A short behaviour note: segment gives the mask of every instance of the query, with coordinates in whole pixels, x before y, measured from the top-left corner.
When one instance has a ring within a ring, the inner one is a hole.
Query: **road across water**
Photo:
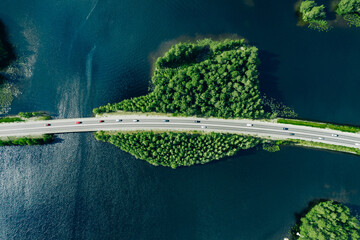
[[[168,130],[179,131],[195,130],[211,132],[222,132],[254,135],[262,137],[269,137],[275,139],[298,139],[325,143],[350,147],[360,147],[360,134],[348,133],[326,129],[312,128],[314,127],[299,126],[260,121],[246,120],[205,119],[197,118],[175,117],[161,117],[141,115],[132,116],[132,115],[117,116],[98,118],[57,119],[44,121],[34,121],[22,123],[6,123],[0,124],[0,137],[25,136],[34,135],[67,133],[100,131],[133,130]]]

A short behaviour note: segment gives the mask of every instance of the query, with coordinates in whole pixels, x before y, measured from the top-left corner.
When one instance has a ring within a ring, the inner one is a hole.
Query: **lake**
[[[284,238],[295,221],[295,214],[304,209],[309,201],[319,198],[331,198],[353,206],[360,206],[359,180],[360,158],[352,155],[303,148],[283,147],[280,152],[270,153],[259,150],[244,151],[232,157],[205,165],[173,170],[168,168],[156,167],[135,158],[112,145],[96,141],[91,133],[58,135],[54,145],[0,148],[0,239],[91,239],[232,240],[276,240]],[[318,32],[298,26],[294,9],[295,1],[240,0],[236,1],[192,0],[87,0],[0,0],[0,17],[8,29],[10,40],[14,44],[18,57],[18,72],[12,80],[22,93],[14,102],[10,113],[45,110],[57,118],[91,116],[91,110],[98,106],[147,93],[151,74],[152,57],[168,42],[189,37],[239,35],[260,49],[261,87],[267,96],[276,98],[296,110],[300,118],[348,124],[360,124],[359,101],[360,77],[358,56],[360,52],[360,28],[336,27],[329,32]]]

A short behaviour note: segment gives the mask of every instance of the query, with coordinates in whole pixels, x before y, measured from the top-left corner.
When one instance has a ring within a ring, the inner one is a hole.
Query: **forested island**
[[[245,45],[244,40],[233,40],[213,41],[205,38],[194,43],[179,43],[171,47],[164,56],[157,59],[152,80],[152,92],[147,95],[125,100],[119,103],[108,105],[94,109],[94,114],[113,112],[118,111],[171,113],[178,116],[192,116],[230,118],[269,118],[271,113],[265,111],[260,94],[257,68],[259,63],[257,47]],[[256,138],[230,134],[210,133],[195,134],[180,132],[165,132],[161,133],[143,132],[119,133],[114,134],[110,132],[99,132],[94,135],[99,140],[111,143],[139,158],[145,160],[154,165],[168,166],[174,168],[181,166],[189,166],[195,164],[202,164],[228,156],[233,156],[238,150],[252,148],[263,141]],[[267,150],[272,148],[267,145]]]
[[[155,62],[155,68],[151,83],[152,91],[147,95],[125,100],[119,103],[111,104],[94,109],[94,114],[99,114],[115,112],[122,114],[129,112],[154,114],[159,113],[165,113],[177,116],[217,117],[227,119],[232,118],[265,119],[277,117],[279,113],[268,107],[259,90],[258,69],[258,48],[245,44],[245,40],[233,40],[213,41],[205,38],[194,43],[178,43]],[[235,136],[231,134],[218,133],[170,132],[165,131],[161,132],[96,132],[95,136],[97,140],[111,143],[125,151],[156,166],[160,165],[174,168],[196,164],[202,164],[228,156],[234,155],[237,151],[254,147],[261,144],[263,149],[271,152],[278,151],[280,145],[298,145],[351,153],[360,154],[359,149],[316,142],[312,142],[294,139],[276,141],[248,136]],[[359,128],[330,124],[282,119],[277,121],[298,125],[305,125],[351,132],[359,131]],[[238,142],[234,146],[233,142]]]
[[[326,9],[324,5],[317,5],[316,1],[312,0],[305,0],[300,2],[298,9],[298,13],[300,18],[303,23],[309,24],[309,28],[316,29],[320,31],[329,31],[332,27],[339,19],[343,18],[347,22],[349,26],[353,26],[360,27],[360,0],[343,0],[339,1],[335,8],[335,12],[338,16],[338,18],[330,24],[327,17]]]
[[[195,116],[229,118],[266,118],[270,115],[265,112],[261,102],[258,77],[258,48],[245,45],[244,40],[233,40],[213,41],[208,38],[194,43],[179,43],[171,47],[169,51],[162,57],[158,58],[155,64],[154,74],[152,78],[152,92],[147,95],[125,100],[119,103],[106,105],[93,110],[94,114],[105,113],[119,111],[173,113],[180,116]]]
[[[356,240],[360,239],[360,233],[359,235],[360,225],[358,219],[352,215],[348,207],[340,203],[330,200],[326,200],[322,201],[315,201],[310,203],[308,208],[299,216],[298,223],[292,230],[292,235],[291,239],[323,240],[335,239],[338,240],[350,240],[348,239]]]

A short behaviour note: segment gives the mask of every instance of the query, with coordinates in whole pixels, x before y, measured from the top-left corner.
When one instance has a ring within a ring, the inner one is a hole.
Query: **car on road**
[[[195,120],[194,123],[200,123],[200,121],[199,120]]]
[[[81,121],[77,121],[76,124],[82,124],[82,122]]]
[[[99,120],[99,123],[103,123],[105,121],[103,120]]]
[[[291,133],[288,135],[293,136],[295,135],[295,133]]]
[[[360,143],[355,143],[356,146],[360,146]]]
[[[171,120],[165,119],[164,118],[163,122],[169,122]]]
[[[283,130],[288,130],[288,128],[284,127]]]
[[[122,119],[116,119],[116,122],[122,122]]]
[[[139,120],[138,119],[134,119],[133,122],[139,122]]]
[[[324,138],[322,137],[317,138],[320,140],[324,140]]]
[[[247,124],[246,125],[246,126],[251,127],[254,125],[250,123],[249,123]]]
[[[337,134],[332,134],[331,136],[336,137],[340,136]]]
[[[206,126],[201,126],[201,128],[206,129],[208,127]]]
[[[50,126],[52,125],[48,123],[43,126]]]

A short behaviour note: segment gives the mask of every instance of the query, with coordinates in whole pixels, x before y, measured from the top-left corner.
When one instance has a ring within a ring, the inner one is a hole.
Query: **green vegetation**
[[[360,0],[341,0],[337,7],[336,12],[338,14],[344,16],[344,15],[353,14],[360,14]]]
[[[168,132],[156,133],[147,131],[126,133],[127,132],[118,132],[114,133],[101,131],[95,133],[95,138],[98,140],[111,143],[125,151],[133,155],[137,158],[145,160],[151,164],[157,166],[159,165],[174,168],[182,166],[190,166],[196,164],[204,164],[228,156],[232,156],[241,149],[249,149],[259,144],[261,140],[251,137],[241,136],[233,134],[223,134],[219,133],[203,134],[192,132],[192,134],[177,132]]]
[[[19,112],[19,114],[18,115],[23,118],[32,118],[36,117],[38,121],[39,120],[47,120],[51,119],[51,115],[50,117],[46,112],[40,111],[36,111],[38,112]]]
[[[275,152],[280,151],[280,146],[278,145],[281,145],[276,143],[276,142],[269,141],[265,141],[267,142],[264,142],[262,146],[263,150],[270,152]]]
[[[20,146],[27,145],[40,145],[50,143],[54,138],[52,134],[46,134],[39,137],[27,137],[13,138],[9,138],[6,140],[0,140],[0,146],[11,146],[22,145]]]
[[[278,119],[277,122],[280,123],[296,125],[307,126],[319,128],[324,128],[346,132],[356,133],[360,132],[360,127],[351,126],[343,125],[339,125],[327,123],[323,123],[308,121],[301,120],[287,119]]]
[[[302,19],[306,22],[308,22],[320,20],[324,20],[326,17],[325,9],[324,5],[317,6],[315,2],[316,1],[307,0],[305,1],[303,1],[300,6],[300,12],[302,15]]]
[[[10,64],[15,58],[15,55],[12,46],[8,43],[5,27],[1,21],[0,22],[0,71],[2,71],[7,68]],[[13,85],[6,82],[7,78],[3,76],[1,72],[0,73],[0,114],[6,113],[9,109],[9,107],[14,97],[18,94],[16,90],[17,89],[14,89]]]
[[[337,7],[336,12],[341,16],[343,16],[344,20],[346,20],[350,26],[355,25],[353,26],[360,27],[360,0],[341,0]]]
[[[279,143],[279,145],[295,145],[309,147],[316,148],[320,148],[333,151],[350,153],[358,155],[360,155],[360,149],[356,148],[349,147],[337,145],[327,144],[326,143],[309,141],[294,139],[288,139]]]
[[[326,14],[324,5],[317,6],[315,2],[316,1],[305,0],[307,1],[302,1],[300,6],[300,10],[299,10],[303,21],[307,23],[309,23],[309,28],[315,29],[321,31],[327,31],[331,28],[328,23],[325,19],[326,18]]]
[[[235,40],[213,41],[208,38],[194,43],[180,43],[173,46],[164,56],[157,59],[155,66],[154,75],[152,79],[153,91],[147,95],[125,100],[119,103],[106,105],[93,110],[94,114],[118,111],[149,112],[171,113],[184,116],[201,116],[227,118],[267,118],[271,113],[265,113],[262,105],[260,96],[257,67],[259,63],[257,48],[245,45],[243,40]]]
[[[2,117],[4,118],[0,118],[0,123],[4,123],[19,122],[23,122],[24,120],[18,117]]]
[[[45,112],[40,111],[38,112],[21,112],[16,116],[9,116],[0,118],[0,123],[6,123],[17,122],[21,122],[25,121],[29,119],[36,120],[48,120],[52,117]]]
[[[355,217],[350,214],[349,208],[339,203],[329,200],[331,201],[322,201],[311,207],[309,211],[300,219],[300,223],[293,230],[293,239],[322,240],[328,240],[332,239],[341,240],[348,240],[350,239],[355,240],[360,239],[359,230],[360,229],[359,222]],[[297,236],[296,233],[297,232],[300,236]]]
[[[349,14],[344,16],[344,20],[346,20],[348,22],[349,26],[355,25],[353,26],[358,27],[360,27],[360,15],[358,14]]]

